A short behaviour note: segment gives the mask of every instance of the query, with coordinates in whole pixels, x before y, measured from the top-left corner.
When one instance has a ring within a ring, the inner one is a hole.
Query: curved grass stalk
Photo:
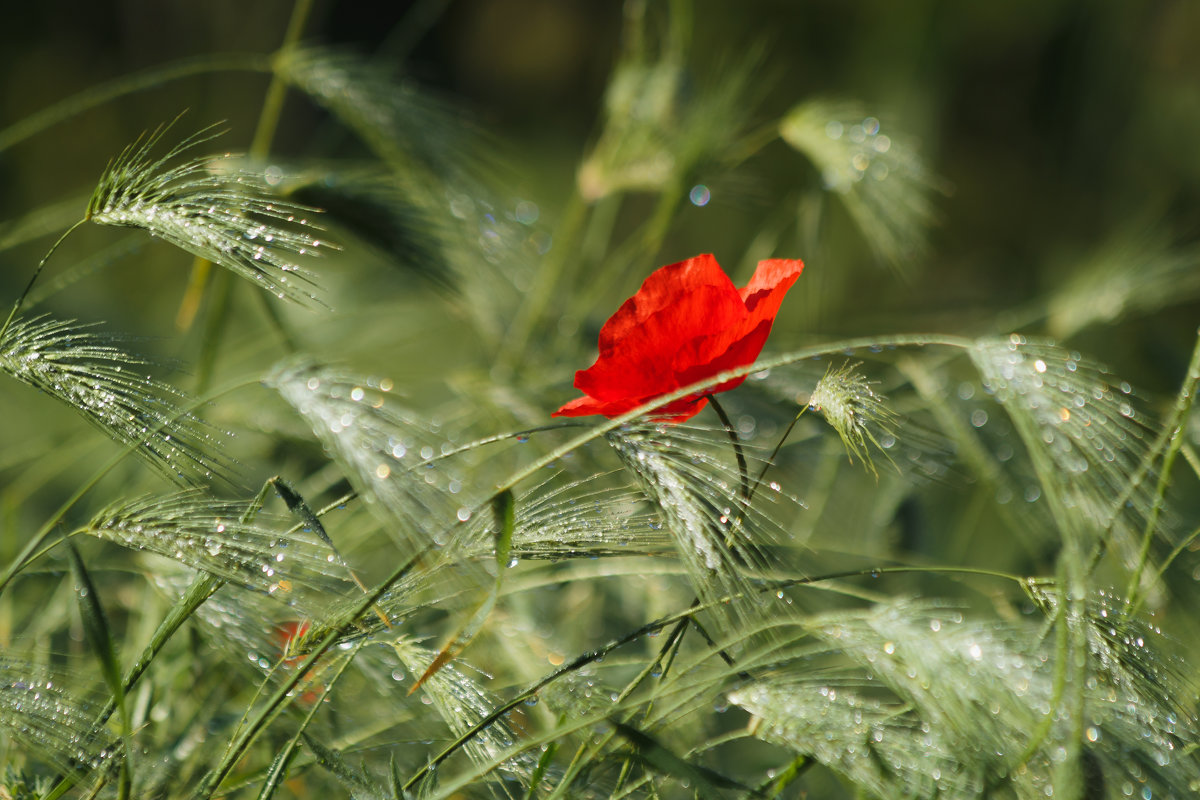
[[[37,557],[49,551],[50,547],[42,548],[68,512],[126,457],[140,448],[148,438],[156,435],[173,420],[167,419],[157,426],[147,430],[139,440],[124,443],[123,449],[114,454],[57,509],[42,525],[0,575],[0,594],[5,589],[15,576]],[[193,408],[197,408],[224,394],[246,386],[255,385],[255,382],[244,382],[226,387],[210,396],[193,402],[192,407],[179,410],[176,414],[185,415]]]
[[[1153,497],[1153,504],[1144,529],[1142,542],[1135,567],[1130,577],[1126,591],[1126,615],[1137,613],[1143,600],[1141,593],[1141,579],[1147,564],[1156,524],[1161,513],[1174,462],[1185,442],[1184,423],[1192,406],[1196,392],[1200,385],[1200,336],[1198,336],[1189,364],[1185,380],[1176,398],[1176,402],[1168,423],[1164,429],[1166,451],[1163,457],[1159,478]],[[1155,446],[1153,453],[1157,453],[1160,448]]]
[[[0,329],[0,342],[3,342],[8,331],[21,307],[41,273],[48,260],[62,243],[72,232],[86,223],[86,219],[77,221],[62,233],[38,263],[28,283],[16,300],[3,325]]]
[[[226,471],[224,466],[207,454],[213,448],[213,431],[178,406],[188,399],[163,382],[139,374],[130,368],[145,365],[147,360],[124,351],[85,326],[46,317],[10,320],[0,337],[0,371],[63,402],[120,445],[138,444],[137,451],[158,471],[179,484],[201,484]]]
[[[172,162],[223,133],[211,125],[187,137],[157,158],[152,153],[172,125],[165,125],[127,146],[103,173],[88,205],[85,218],[98,224],[140,228],[200,258],[205,259],[247,279],[279,297],[303,303],[320,304],[311,291],[316,285],[294,260],[299,256],[316,256],[335,246],[319,237],[320,228],[307,218],[319,210],[280,199],[266,191],[267,181],[261,174],[237,166],[231,154],[214,157],[190,157],[172,166]]]
[[[269,73],[273,71],[272,58],[258,54],[213,54],[183,60],[169,64],[155,67],[94,86],[27,117],[0,132],[0,152],[86,111],[126,95],[156,87],[169,82],[192,76],[224,71]]]
[[[359,599],[344,616],[320,641],[296,668],[290,677],[280,685],[250,722],[235,735],[218,765],[205,775],[196,789],[193,796],[200,800],[211,798],[219,789],[222,783],[242,757],[247,749],[278,714],[287,701],[289,695],[314,666],[316,662],[341,639],[341,628],[352,624],[369,611],[388,589],[403,579],[432,548],[430,544],[398,567],[370,593]]]
[[[567,454],[672,402],[690,396],[703,394],[709,389],[736,378],[793,364],[810,358],[842,354],[848,351],[873,347],[910,347],[941,346],[967,351],[976,343],[971,338],[937,334],[901,334],[875,337],[858,337],[806,348],[723,372],[704,380],[657,397],[640,407],[596,425],[514,473],[497,485],[495,492],[476,508],[475,512],[485,510],[492,498],[505,490],[509,490]]]
[[[740,483],[740,497],[744,505],[748,507],[751,497],[751,487],[746,459],[741,442],[736,430],[724,409],[714,395],[710,394],[707,398],[718,416],[725,432],[729,438],[734,451],[737,464]]]

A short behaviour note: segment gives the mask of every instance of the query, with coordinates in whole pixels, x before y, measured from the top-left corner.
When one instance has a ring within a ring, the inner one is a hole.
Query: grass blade
[[[227,471],[218,454],[222,448],[217,437],[195,418],[183,411],[187,398],[167,384],[137,374],[131,369],[145,365],[146,361],[117,347],[112,340],[76,323],[44,317],[15,319],[0,340],[0,369],[20,381],[45,392],[71,407],[111,438],[137,452],[160,472],[178,483],[193,484],[207,482]]]
[[[298,265],[297,257],[315,256],[332,247],[309,218],[319,212],[270,195],[266,177],[240,165],[232,155],[189,158],[171,167],[172,162],[219,135],[214,125],[203,129],[167,150],[165,155],[155,158],[153,152],[171,126],[167,124],[128,146],[103,172],[87,208],[87,219],[98,224],[141,228],[202,259],[224,267],[279,297],[305,304],[317,304],[313,279]]]

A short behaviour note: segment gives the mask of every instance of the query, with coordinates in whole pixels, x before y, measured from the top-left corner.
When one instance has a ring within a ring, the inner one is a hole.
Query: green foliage
[[[841,56],[845,80],[790,69],[809,55],[794,40],[738,30],[745,20],[697,3],[628,1],[587,111],[596,128],[557,149],[491,129],[379,58],[339,47],[299,47],[311,7],[303,1],[275,54],[196,57],[97,85],[0,129],[0,149],[37,145],[60,125],[122,119],[97,139],[111,159],[85,204],[72,189],[22,194],[14,182],[0,244],[11,265],[13,307],[0,332],[6,425],[0,481],[0,798],[524,798],[1185,798],[1200,792],[1195,555],[1200,339],[1195,338],[1195,243],[1171,233],[1198,184],[1194,166],[1161,219],[1067,240],[1029,233],[1029,253],[1072,267],[1063,281],[1031,273],[963,300],[946,287],[997,283],[994,270],[967,271],[959,239],[981,260],[995,256],[970,205],[1002,184],[963,154],[964,140],[936,137],[935,91],[893,110],[853,77],[858,52]],[[705,379],[615,419],[551,421],[574,372],[593,358],[596,326],[658,265],[722,247],[745,257],[803,257],[808,264],[757,363]],[[230,103],[220,136],[253,139],[246,157],[217,151],[217,125],[181,134],[178,108],[207,97]],[[687,424],[654,423],[654,408],[747,377]],[[226,71],[271,79],[244,113],[218,79]],[[996,28],[1005,11],[936,11],[939,25]],[[867,35],[902,29],[903,13],[877,3]],[[835,10],[799,6],[778,17],[820,27]],[[124,104],[141,91],[163,91],[158,117]],[[1113,147],[1111,158],[1145,151],[1148,129]],[[94,318],[156,338],[104,335]],[[406,33],[442,5],[416,3]],[[1049,3],[1042,13],[1074,31],[1069,12]],[[84,222],[137,229],[125,239]],[[1129,354],[1150,328],[1156,348]],[[1095,10],[1115,25],[1133,11]]]

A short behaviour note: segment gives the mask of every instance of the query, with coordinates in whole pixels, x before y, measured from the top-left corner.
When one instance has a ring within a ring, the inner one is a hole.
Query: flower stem
[[[746,501],[748,505],[764,478],[769,469],[774,465],[775,459],[796,425],[800,419],[808,409],[810,405],[804,404],[789,424],[780,438],[749,491]]]
[[[717,400],[715,395],[710,394],[706,397],[720,419],[725,431],[729,437],[734,450],[738,466],[741,485],[741,497],[743,506],[748,506],[752,492],[749,480],[748,469],[743,448],[738,435],[722,405]]]

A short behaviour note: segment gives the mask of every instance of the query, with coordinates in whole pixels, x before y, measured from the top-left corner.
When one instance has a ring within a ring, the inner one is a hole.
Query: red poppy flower
[[[562,406],[554,416],[581,416],[601,414],[612,419],[653,399],[727,370],[751,364],[762,349],[785,294],[799,276],[804,265],[799,260],[773,259],[759,262],[755,275],[743,289],[736,288],[710,253],[658,269],[648,277],[635,295],[625,302],[604,325],[599,336],[599,356],[592,367],[577,372],[574,385],[586,395]],[[688,396],[656,409],[654,418],[679,423],[697,414],[707,403],[707,396]],[[743,383],[743,376],[712,387],[706,394],[727,391]]]

